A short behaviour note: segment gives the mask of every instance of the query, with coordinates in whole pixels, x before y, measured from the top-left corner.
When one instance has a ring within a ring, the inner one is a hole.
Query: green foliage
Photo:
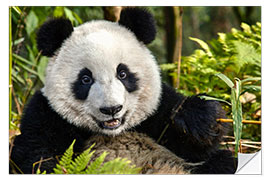
[[[138,174],[141,170],[142,169],[134,166],[136,165],[131,165],[131,161],[130,161],[126,159],[117,158],[111,161],[105,162],[104,161],[108,153],[104,152],[98,157],[94,160],[91,159],[95,151],[91,151],[91,150],[94,146],[94,144],[89,148],[82,153],[73,160],[72,158],[74,154],[73,151],[73,147],[75,143],[75,139],[73,142],[63,155],[59,162],[53,170],[54,170],[54,174]],[[38,169],[37,174],[41,174],[40,169],[39,171]],[[42,174],[46,174],[46,172],[42,172]]]
[[[234,29],[233,28],[231,33],[219,33],[219,38],[212,40],[208,43],[196,38],[189,38],[199,44],[202,49],[195,50],[193,54],[189,56],[182,57],[180,81],[180,86],[179,92],[188,95],[203,93],[207,93],[212,96],[225,99],[226,100],[230,99],[230,89],[224,84],[220,84],[215,74],[220,73],[225,74],[228,78],[232,79],[235,77],[239,77],[239,79],[243,79],[251,77],[261,77],[261,41],[260,37],[261,32],[260,27],[261,27],[260,23],[250,26],[246,24],[242,23],[242,31]],[[176,71],[176,64],[163,64],[160,69],[169,71],[171,76],[177,76]],[[260,92],[257,92],[256,96],[259,103],[260,101]],[[255,85],[260,85],[258,81]]]
[[[198,44],[202,48],[196,50],[190,56],[182,57],[180,81],[180,88],[178,91],[186,95],[190,95],[202,93],[206,93],[211,96],[216,97],[210,99],[221,100],[226,103],[224,105],[229,114],[234,120],[234,133],[237,143],[241,135],[240,129],[243,130],[243,137],[250,138],[259,141],[260,139],[260,126],[256,125],[252,125],[242,124],[240,119],[260,119],[260,115],[257,115],[261,108],[261,83],[260,79],[261,75],[261,25],[260,23],[250,26],[244,23],[241,24],[242,30],[232,29],[231,33],[218,33],[218,39],[213,39],[207,43],[197,38],[189,38]],[[169,71],[171,76],[177,76],[176,64],[162,64],[161,69],[165,71]],[[246,96],[253,97],[253,100],[247,101],[248,97]],[[220,83],[219,77],[226,83]],[[235,79],[235,83],[234,83],[229,79]],[[234,78],[238,76],[238,80]],[[238,94],[240,90],[242,94]],[[219,74],[218,77],[214,75]],[[244,83],[243,87],[240,86]],[[240,101],[242,101],[242,107]]]
[[[260,78],[248,78],[241,81],[240,79],[236,78],[234,78],[235,82],[234,84],[225,74],[219,73],[215,75],[217,76],[231,88],[231,98],[230,96],[232,113],[233,122],[233,126],[235,141],[235,157],[237,157],[239,151],[239,147],[242,133],[242,126],[243,128],[242,119],[243,121],[242,112],[242,104],[240,100],[241,95],[242,95],[249,89],[251,85],[246,85],[245,83],[252,81],[258,81],[262,79]],[[253,86],[252,84],[252,88],[257,89],[255,90],[260,90],[260,86]],[[220,100],[215,98],[214,100],[224,101],[225,100]],[[242,90],[245,89],[244,91]]]

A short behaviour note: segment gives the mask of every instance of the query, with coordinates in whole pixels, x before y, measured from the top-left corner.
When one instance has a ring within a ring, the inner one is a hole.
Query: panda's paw
[[[192,96],[186,98],[181,107],[173,119],[176,127],[180,133],[185,134],[193,138],[191,139],[197,142],[211,144],[215,140],[219,139],[224,133],[224,126],[217,122],[217,118],[224,118],[225,114],[220,105],[217,101],[208,101],[201,98],[197,96]]]

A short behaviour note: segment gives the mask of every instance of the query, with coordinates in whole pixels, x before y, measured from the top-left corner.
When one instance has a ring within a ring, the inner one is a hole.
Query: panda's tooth
[[[117,119],[113,119],[115,120],[106,121],[105,120],[104,125],[108,127],[113,127],[119,125],[120,121]]]

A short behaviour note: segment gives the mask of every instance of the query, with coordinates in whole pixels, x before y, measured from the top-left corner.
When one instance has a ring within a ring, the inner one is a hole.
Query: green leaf
[[[82,24],[83,22],[81,18],[74,12],[72,11],[73,16],[75,17],[79,24]]]
[[[198,96],[202,99],[209,100],[213,100],[223,102],[231,106],[231,103],[225,100],[218,98],[207,96],[201,95],[203,96]]]
[[[236,57],[237,59],[235,63],[239,66],[239,70],[243,66],[247,64],[252,64],[260,66],[261,60],[261,53],[259,52],[250,44],[245,43],[241,41],[232,41],[235,47]]]
[[[15,59],[15,62],[19,62],[18,61],[22,62],[31,66],[35,66],[35,64],[28,60],[18,55],[13,53],[12,55]]]
[[[189,38],[189,39],[196,42],[204,49],[208,56],[212,57],[213,56],[208,45],[208,44],[201,40],[196,38],[190,37]]]
[[[73,165],[69,168],[69,174],[74,174],[83,173],[83,169],[84,171],[90,161],[92,156],[95,152],[96,151],[93,151],[90,153],[91,150],[95,144],[93,144],[93,145],[82,153],[77,157],[76,158],[71,164]]]
[[[215,75],[225,82],[230,88],[233,88],[234,86],[233,82],[225,75],[221,73],[217,73],[219,74],[215,74]]]
[[[45,73],[48,62],[48,58],[44,56],[42,56],[39,61],[39,63],[37,67],[37,71],[39,79],[40,79],[43,84],[45,83]]]
[[[14,73],[12,73],[12,81],[15,81],[20,83],[24,85],[26,84],[24,79],[19,76],[18,74]]]
[[[76,20],[74,16],[73,15],[72,11],[69,9],[65,7],[64,6],[64,11],[67,18],[74,24],[75,21],[76,23]]]
[[[175,64],[171,63],[166,63],[168,64],[161,64],[160,67],[163,71],[173,70],[174,69],[177,67]]]
[[[25,38],[23,37],[21,38],[20,38],[14,41],[14,46],[15,46],[23,42]]]
[[[137,168],[136,166],[132,165],[130,165],[131,161],[130,161],[125,158],[121,159],[122,158],[117,158],[113,160],[105,163],[104,164],[101,168],[99,172],[101,174],[138,174],[141,170],[141,168]]]
[[[59,165],[57,169],[60,170],[63,168],[66,170],[68,170],[70,167],[72,161],[73,151],[73,147],[75,143],[76,140],[75,139],[66,151],[62,157],[59,163]]]
[[[29,37],[30,37],[32,32],[34,32],[35,28],[36,30],[38,26],[38,18],[33,10],[31,10],[26,18],[26,24],[25,22],[26,26],[26,31]]]
[[[246,85],[242,87],[244,88],[242,89],[245,89],[247,91],[253,90],[254,91],[260,92],[261,90],[261,86],[255,85]]]
[[[243,29],[245,33],[250,34],[252,33],[250,26],[247,24],[242,22],[241,25],[242,30]]]
[[[38,75],[37,72],[31,69],[22,63],[18,61],[17,63],[20,67],[21,68],[30,73],[35,74],[33,75]]]
[[[62,17],[64,14],[64,7],[60,7],[59,6],[55,7],[53,14],[54,17]]]
[[[241,80],[242,84],[246,82],[253,81],[260,81],[261,79],[261,77],[250,77],[252,78],[247,78],[243,80]]]
[[[22,12],[18,6],[12,6],[12,9],[16,10],[14,11],[17,12],[20,16],[22,13]]]
[[[242,131],[242,106],[240,100],[240,93],[242,89],[241,86],[241,81],[237,78],[235,78],[236,84],[236,85],[231,91],[231,97],[232,111],[233,125],[235,141],[236,145],[235,146],[235,157],[239,156],[238,155],[239,147]]]
[[[108,153],[104,151],[97,159],[88,166],[85,172],[87,174],[95,174],[97,171],[98,173],[98,171],[105,159],[105,158],[108,154]]]

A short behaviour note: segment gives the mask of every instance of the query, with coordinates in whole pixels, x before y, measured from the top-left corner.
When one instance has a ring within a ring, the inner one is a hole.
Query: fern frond
[[[93,144],[90,148],[86,150],[81,154],[77,157],[76,157],[74,161],[71,162],[70,171],[69,169],[69,174],[73,174],[84,173],[81,171],[85,170],[85,169],[89,163],[93,154],[96,152],[94,151],[90,152],[92,148],[95,144]]]
[[[104,164],[99,171],[99,174],[138,174],[141,170],[141,168],[137,168],[135,165],[131,165],[131,161],[130,161],[125,158],[121,159],[122,158],[117,158],[113,160],[105,163]]]
[[[67,150],[65,152],[63,156],[62,156],[60,161],[59,164],[56,165],[56,168],[53,169],[56,174],[66,174],[70,168],[70,166],[72,161],[73,151],[73,147],[75,143],[76,140],[74,140]]]
[[[85,172],[87,174],[99,174],[97,173],[98,171],[105,159],[108,154],[107,152],[103,152],[97,159],[88,166]]]
[[[75,143],[75,139],[70,146],[66,151],[54,169],[53,168],[54,172],[53,174],[135,174],[139,173],[141,169],[136,167],[135,165],[131,165],[131,161],[130,161],[126,159],[117,158],[111,161],[104,163],[105,158],[108,154],[108,152],[104,152],[92,162],[91,163],[91,159],[95,151],[91,151],[95,144],[94,144],[89,148],[82,153],[73,160],[72,157],[74,153],[73,151],[73,147]],[[38,173],[40,174],[40,170]]]

